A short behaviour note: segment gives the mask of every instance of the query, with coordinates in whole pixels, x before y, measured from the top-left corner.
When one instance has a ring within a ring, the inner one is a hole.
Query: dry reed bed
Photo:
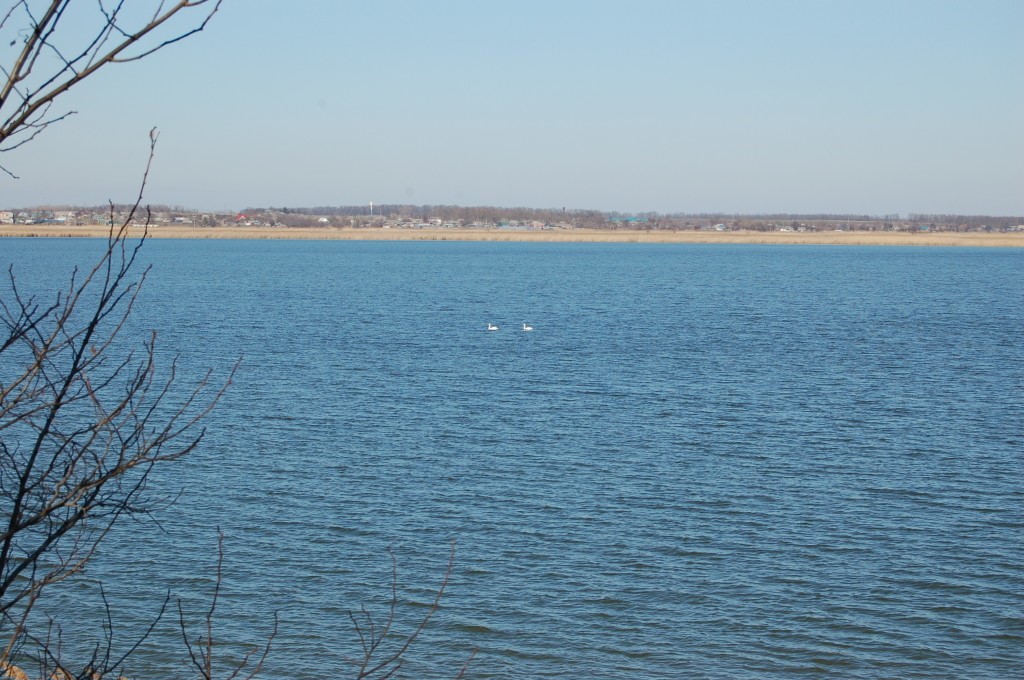
[[[427,229],[379,229],[222,227],[210,228],[171,226],[154,226],[148,231],[151,238],[206,239],[289,239],[312,240],[441,241],[548,242],[591,243],[677,243],[843,245],[985,246],[1024,247],[1024,233],[959,233],[947,232],[925,233],[859,232],[743,232],[587,230],[554,230],[526,231],[470,229],[443,230]],[[23,237],[106,237],[109,228],[102,226],[5,225],[0,227],[0,236]],[[142,234],[142,230],[133,228],[130,234],[137,236]]]

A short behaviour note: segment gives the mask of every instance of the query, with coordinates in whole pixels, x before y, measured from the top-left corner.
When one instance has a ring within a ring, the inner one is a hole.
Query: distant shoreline
[[[1024,247],[1024,233],[942,232],[868,232],[864,231],[818,232],[698,231],[574,230],[432,229],[238,227],[218,227],[164,226],[150,226],[149,238],[202,239],[414,241],[558,242],[573,243],[693,243],[716,244],[952,246]],[[0,225],[0,237],[104,238],[110,229],[104,226]],[[142,234],[141,228],[132,228],[129,235],[136,237]]]

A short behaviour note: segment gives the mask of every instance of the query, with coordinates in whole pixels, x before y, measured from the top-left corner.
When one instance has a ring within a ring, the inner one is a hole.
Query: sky
[[[88,205],[133,199],[148,152],[148,130],[161,132],[145,201],[205,210],[384,203],[482,205],[698,213],[965,214],[1024,215],[1024,3],[1020,0],[515,0],[226,0],[205,31],[137,63],[110,66],[69,92],[55,107],[77,112],[20,149],[0,154],[0,162],[21,179],[0,176],[0,207],[51,204]],[[68,18],[70,35],[88,34],[88,12]],[[13,51],[5,32],[0,62],[8,64]]]

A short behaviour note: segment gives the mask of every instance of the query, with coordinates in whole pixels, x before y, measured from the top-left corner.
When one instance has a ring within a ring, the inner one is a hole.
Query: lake
[[[200,622],[217,561],[217,526],[225,533],[224,578],[216,628],[229,657],[266,638],[276,611],[281,621],[264,677],[353,677],[346,660],[360,650],[348,611],[386,615],[392,576],[389,545],[397,561],[398,631],[410,632],[444,577],[451,541],[457,541],[454,566],[440,609],[409,653],[403,677],[454,677],[475,648],[468,678],[992,678],[1016,677],[1024,659],[1024,249],[796,246],[152,240],[141,253],[153,267],[128,334],[156,328],[162,366],[179,354],[180,373],[195,380],[209,367],[221,381],[241,356],[234,382],[207,422],[201,449],[157,474],[155,492],[180,498],[155,510],[154,520],[120,525],[75,591],[49,605],[64,613],[102,581],[125,639],[156,611],[167,589],[180,596],[190,621]],[[0,238],[0,264],[14,263],[23,286],[44,288],[98,253],[98,241]],[[127,666],[131,677],[175,677],[185,656],[173,613]],[[98,624],[83,615],[79,641]]]

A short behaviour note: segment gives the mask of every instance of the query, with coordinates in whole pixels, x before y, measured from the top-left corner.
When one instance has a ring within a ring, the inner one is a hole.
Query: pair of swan
[[[499,326],[489,323],[488,322],[487,327],[487,331],[495,331],[499,330]],[[527,325],[525,322],[522,326],[522,331],[532,331],[534,327]]]

